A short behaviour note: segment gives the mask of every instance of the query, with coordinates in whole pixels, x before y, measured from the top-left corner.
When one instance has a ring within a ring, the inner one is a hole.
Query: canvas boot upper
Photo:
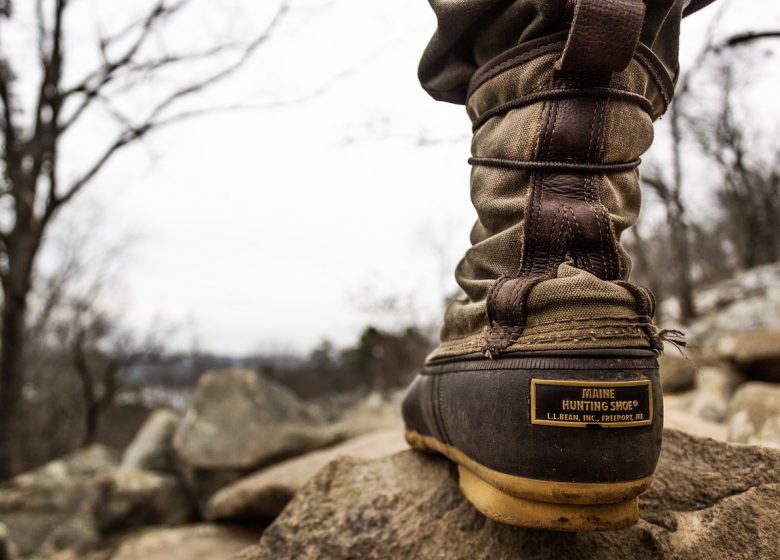
[[[673,83],[663,65],[647,47],[637,43],[638,37],[611,38],[631,48],[614,49],[601,43],[610,40],[610,34],[580,38],[564,32],[524,44],[494,59],[474,74],[469,87],[467,109],[473,124],[471,197],[479,217],[471,232],[471,246],[457,267],[455,276],[464,294],[447,307],[440,345],[430,357],[435,358],[481,352],[492,357],[506,351],[599,348],[660,348],[660,342],[652,322],[654,304],[649,291],[627,282],[632,262],[619,242],[624,231],[636,222],[641,202],[638,163],[653,140],[652,122],[664,113],[673,95]],[[608,23],[598,29],[617,29]]]

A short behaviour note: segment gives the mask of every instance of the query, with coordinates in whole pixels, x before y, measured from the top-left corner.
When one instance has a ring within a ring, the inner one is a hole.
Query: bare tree
[[[674,294],[679,301],[681,322],[687,323],[696,316],[693,286],[691,252],[690,226],[683,195],[685,183],[684,164],[682,155],[683,139],[684,111],[691,95],[691,85],[704,60],[713,51],[715,43],[714,36],[722,14],[715,17],[707,32],[704,46],[689,71],[683,73],[679,76],[675,92],[675,98],[668,111],[670,149],[667,173],[660,165],[648,166],[641,178],[643,184],[654,192],[664,207],[668,229],[668,239],[675,262],[674,269],[676,273]]]
[[[124,267],[135,240],[124,235],[108,246],[101,238],[106,225],[100,218],[100,208],[90,207],[87,212],[83,207],[76,217],[56,221],[49,233],[50,239],[34,272],[34,286],[29,296],[24,366],[25,376],[24,404],[27,415],[21,457],[25,469],[72,449],[95,441],[104,413],[116,404],[116,397],[125,386],[119,375],[137,363],[158,364],[164,360],[164,347],[175,329],[156,320],[146,329],[127,328],[123,319],[125,308],[120,297]],[[69,423],[60,422],[45,441],[32,436],[48,424],[56,422],[58,416],[68,416]]]
[[[758,141],[750,138],[749,128],[744,124],[748,117],[739,114],[736,98],[735,69],[736,57],[724,57],[716,72],[720,95],[717,109],[709,114],[690,120],[690,127],[698,141],[700,148],[720,172],[720,180],[715,189],[715,197],[722,214],[722,231],[733,243],[740,268],[747,268],[780,260],[780,230],[777,226],[777,220],[780,215],[780,148],[774,147],[767,150]]]
[[[261,32],[245,43],[226,42],[207,46],[196,52],[166,53],[148,47],[150,42],[191,5],[192,0],[157,0],[146,14],[111,34],[101,36],[97,46],[99,64],[73,83],[65,83],[64,72],[67,61],[65,38],[68,34],[70,0],[36,0],[35,13],[38,41],[37,55],[40,74],[34,108],[29,123],[16,95],[17,73],[29,70],[11,60],[9,51],[3,43],[3,27],[10,24],[16,15],[8,0],[0,3],[0,152],[3,158],[0,173],[0,198],[8,212],[0,233],[0,283],[4,295],[0,330],[0,480],[9,476],[19,468],[18,435],[25,416],[21,398],[24,375],[23,360],[29,294],[32,287],[34,265],[41,248],[47,228],[57,214],[95,179],[116,154],[160,128],[203,113],[197,109],[182,109],[181,102],[228,78],[241,68],[255,51],[268,41],[288,10],[289,0],[281,0],[271,20]],[[94,161],[67,183],[62,176],[59,150],[63,137],[83,123],[85,115],[99,106],[116,120],[118,132],[103,148]],[[149,110],[136,119],[119,111],[111,100],[117,91],[110,86],[120,81],[125,94],[174,69],[190,68],[208,61],[224,61],[218,69],[189,81],[151,101]]]
[[[679,116],[675,115],[676,110],[671,110],[672,131],[672,177],[669,181],[656,168],[642,176],[642,182],[654,191],[664,206],[668,228],[668,239],[675,260],[673,269],[676,273],[675,292],[680,304],[680,320],[686,323],[696,316],[693,285],[692,270],[690,230],[686,207],[682,199],[683,185],[683,171],[680,159],[681,139],[679,128]]]
[[[95,304],[94,296],[79,297],[69,302],[69,320],[60,325],[60,336],[62,345],[68,353],[74,370],[80,380],[85,413],[82,444],[86,445],[95,442],[101,416],[114,402],[119,387],[117,377],[120,371],[142,361],[147,363],[162,356],[163,338],[157,329],[153,329],[141,340],[119,326],[118,318]]]
[[[668,112],[669,149],[668,166],[649,165],[642,176],[642,183],[657,195],[664,209],[668,231],[667,238],[674,261],[671,268],[675,271],[674,293],[679,303],[679,318],[684,324],[695,318],[697,313],[694,297],[695,279],[694,267],[695,261],[692,250],[693,229],[698,229],[688,214],[684,196],[687,182],[684,151],[687,131],[698,135],[706,156],[719,163],[720,167],[729,175],[740,174],[733,169],[726,170],[726,161],[734,163],[735,159],[727,157],[726,152],[734,147],[734,141],[739,138],[744,127],[730,120],[731,128],[724,127],[725,121],[721,120],[720,132],[730,138],[721,138],[717,144],[708,144],[709,140],[702,141],[701,127],[696,124],[698,117],[692,117],[692,107],[700,101],[693,85],[702,72],[710,69],[706,62],[723,59],[734,48],[761,39],[780,36],[779,31],[746,32],[730,36],[723,40],[716,40],[716,34],[723,11],[714,18],[706,35],[704,45],[689,70],[679,75],[674,100]]]

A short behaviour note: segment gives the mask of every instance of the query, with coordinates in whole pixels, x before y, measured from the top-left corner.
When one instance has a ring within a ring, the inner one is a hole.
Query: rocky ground
[[[780,498],[780,451],[757,447],[740,447],[666,430],[664,449],[654,483],[642,498],[641,521],[629,530],[600,533],[564,533],[516,528],[487,520],[465,501],[458,489],[457,472],[446,460],[407,451],[373,461],[342,457],[319,472],[298,494],[276,521],[265,531],[259,544],[239,555],[244,560],[291,558],[329,558],[556,559],[560,558],[646,560],[656,558],[776,558],[780,545],[780,516],[776,513]]]
[[[443,459],[409,451],[403,440],[399,410],[400,392],[354,399],[340,398],[338,406],[302,402],[287,389],[251,371],[233,369],[204,375],[183,415],[163,408],[153,413],[121,456],[102,446],[92,446],[28,472],[0,486],[0,560],[197,560],[289,558],[677,558],[780,558],[780,362],[780,327],[769,318],[738,322],[759,310],[780,316],[780,266],[775,279],[774,270],[726,284],[721,294],[708,293],[709,313],[691,329],[699,337],[686,358],[671,348],[661,359],[665,406],[665,442],[654,485],[641,498],[641,521],[634,528],[618,532],[568,534],[513,528],[487,521],[463,499],[457,488],[457,472]],[[733,318],[726,323],[712,316],[721,313]]]

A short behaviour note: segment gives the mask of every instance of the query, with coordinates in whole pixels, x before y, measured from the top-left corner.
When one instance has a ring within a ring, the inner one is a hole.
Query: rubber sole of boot
[[[460,487],[463,494],[472,505],[485,516],[497,522],[526,527],[562,531],[592,531],[621,529],[632,526],[639,520],[638,497],[652,483],[652,476],[630,481],[607,483],[577,483],[550,481],[521,477],[499,472],[478,463],[454,447],[408,429],[405,435],[410,446],[417,450],[442,454],[458,465]]]

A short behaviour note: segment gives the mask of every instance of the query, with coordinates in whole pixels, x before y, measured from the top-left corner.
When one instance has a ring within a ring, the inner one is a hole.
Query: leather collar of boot
[[[490,117],[501,112],[529,104],[556,98],[578,96],[597,96],[619,98],[636,103],[655,120],[664,113],[673,96],[674,86],[673,80],[661,61],[646,45],[639,43],[627,68],[605,79],[604,75],[585,72],[574,75],[554,69],[567,45],[568,32],[564,31],[521,44],[497,56],[478,69],[470,81],[467,97],[467,109],[476,129]],[[510,99],[487,96],[482,96],[475,104],[475,92],[506,73],[523,66],[537,72],[556,73],[556,79],[541,80],[539,75],[519,77],[516,85],[517,91]],[[630,91],[624,86],[630,74],[642,70],[649,75],[651,84],[646,91]],[[555,83],[564,83],[564,87],[555,87]],[[541,61],[540,65],[532,64]]]

